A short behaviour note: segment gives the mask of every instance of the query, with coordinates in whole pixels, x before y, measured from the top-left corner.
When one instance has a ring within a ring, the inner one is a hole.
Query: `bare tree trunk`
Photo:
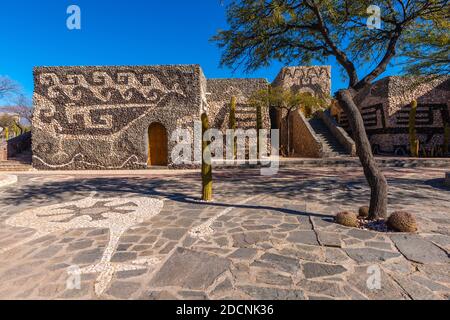
[[[354,94],[349,90],[340,90],[337,95],[337,98],[341,106],[347,115],[351,130],[355,141],[357,154],[360,160],[367,180],[371,190],[369,215],[369,219],[373,220],[377,219],[386,218],[387,214],[387,191],[388,187],[386,179],[377,165],[374,157],[372,153],[371,146],[366,133],[363,119],[359,110],[354,101]]]
[[[289,109],[288,108],[286,120],[287,136],[287,156],[290,157],[290,118],[291,110]]]

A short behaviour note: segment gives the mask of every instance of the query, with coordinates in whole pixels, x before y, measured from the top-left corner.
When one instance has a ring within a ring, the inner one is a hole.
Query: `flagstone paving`
[[[354,168],[298,168],[281,170],[277,176],[261,177],[258,170],[240,169],[215,171],[214,180],[214,203],[205,203],[197,200],[201,181],[195,172],[162,174],[157,171],[109,176],[105,175],[30,173],[17,174],[18,179],[8,178],[13,183],[0,187],[0,298],[5,299],[450,299],[450,189],[443,184],[444,169],[384,169],[390,184],[389,197],[390,211],[401,209],[417,214],[420,230],[415,235],[384,233],[343,227],[334,223],[332,214],[342,210],[357,210],[359,206],[367,204],[369,193],[361,171]]]

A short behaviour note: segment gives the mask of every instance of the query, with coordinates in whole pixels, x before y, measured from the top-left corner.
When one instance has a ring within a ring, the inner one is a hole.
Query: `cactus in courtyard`
[[[358,218],[361,218],[366,219],[369,215],[369,207],[367,206],[363,206],[359,208],[358,214]]]
[[[415,216],[408,212],[399,211],[395,211],[397,212],[392,213],[390,217],[387,219],[387,223],[388,227],[396,231],[401,232],[407,232],[412,233],[417,231],[418,229],[417,222],[415,218]]]
[[[444,156],[447,156],[449,152],[450,136],[450,123],[448,122],[447,122],[444,127],[444,144],[443,148]]]
[[[260,139],[259,135],[260,131],[262,128],[262,108],[260,104],[257,104],[256,107],[256,120],[257,138],[257,158],[260,159]]]
[[[230,105],[229,122],[229,129],[231,129],[235,130],[236,128],[236,97],[233,96],[231,99]]]
[[[236,130],[236,107],[237,101],[236,97],[232,96],[230,104],[229,123],[229,129],[234,130]],[[232,145],[233,153],[233,157],[235,158],[237,154],[237,138],[235,137],[232,142],[233,146]]]
[[[22,131],[18,123],[14,122],[13,126],[14,136],[17,137],[21,135],[22,133]]]
[[[209,148],[209,141],[205,140],[205,133],[209,128],[209,123],[207,114],[203,113],[201,116],[202,128],[202,166],[201,170],[202,182],[202,201],[212,201],[212,175],[211,154]]]
[[[417,139],[415,126],[416,124],[417,102],[418,101],[414,100],[410,103],[411,108],[409,116],[409,132],[411,156],[414,157],[418,157],[419,155],[419,140]]]
[[[4,130],[4,134],[6,142],[8,139],[9,141],[9,129],[7,126]]]
[[[348,212],[344,211],[346,212],[341,212],[337,213],[335,219],[336,223],[349,227],[358,227],[358,218],[356,214],[352,212]]]

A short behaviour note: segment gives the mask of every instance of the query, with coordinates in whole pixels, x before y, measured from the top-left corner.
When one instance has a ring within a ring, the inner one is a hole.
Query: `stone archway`
[[[167,130],[161,123],[155,122],[150,125],[148,129],[148,166],[168,166],[168,143]]]

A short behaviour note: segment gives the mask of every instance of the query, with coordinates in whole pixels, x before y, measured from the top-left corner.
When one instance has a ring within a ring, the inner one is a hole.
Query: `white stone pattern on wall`
[[[317,96],[329,99],[331,92],[331,66],[299,66],[295,67],[285,67],[284,66],[271,85],[278,86],[298,92],[308,92],[315,96]],[[280,129],[281,145],[287,147],[287,129],[285,123],[287,115],[287,111],[283,109],[284,110],[278,111],[280,119],[282,120]]]
[[[153,67],[63,67],[35,68],[34,116],[33,125],[33,166],[39,169],[107,169],[146,168],[148,155],[148,126],[154,122],[159,122],[167,128],[168,136],[178,127],[192,128],[194,121],[200,118],[201,100],[200,79],[201,69],[197,66],[157,66]],[[169,141],[169,155],[175,143]]]
[[[417,100],[418,106],[416,120],[416,131],[421,147],[427,149],[434,148],[443,144],[443,131],[444,123],[450,120],[449,104],[450,98],[450,77],[434,78],[423,82],[414,77],[394,77],[382,78],[374,84],[369,94],[363,99],[359,105],[372,146],[380,153],[396,153],[400,155],[409,154],[409,136],[408,132],[410,104],[412,100]],[[340,123],[348,129],[347,116],[342,112],[340,116]]]
[[[274,86],[281,86],[286,89],[291,89],[298,92],[309,92],[316,96],[321,94],[328,98],[331,93],[331,66],[314,66],[310,67],[304,66],[300,66],[296,67],[283,67],[273,83]]]

